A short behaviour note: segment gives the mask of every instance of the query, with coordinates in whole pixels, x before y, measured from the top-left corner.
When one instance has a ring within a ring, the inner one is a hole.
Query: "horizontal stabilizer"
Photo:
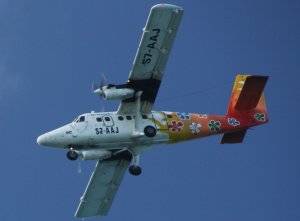
[[[229,143],[233,144],[231,143],[242,143],[244,138],[247,131],[246,129],[242,130],[233,132],[225,133],[223,136],[222,141],[221,139],[221,144]]]

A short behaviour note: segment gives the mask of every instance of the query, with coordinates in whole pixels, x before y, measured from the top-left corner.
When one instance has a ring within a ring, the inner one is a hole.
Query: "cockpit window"
[[[85,116],[80,116],[78,120],[75,122],[84,122],[85,120]]]
[[[110,117],[105,117],[105,121],[110,121]]]

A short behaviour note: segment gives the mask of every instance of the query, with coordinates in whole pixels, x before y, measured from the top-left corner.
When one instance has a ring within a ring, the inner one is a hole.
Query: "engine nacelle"
[[[109,88],[104,88],[103,91],[102,95],[104,99],[109,100],[121,100],[133,97],[134,95],[134,90],[129,88],[120,88],[113,87]]]
[[[86,150],[76,151],[78,155],[79,155],[82,160],[101,160],[105,159],[110,158],[112,154],[111,152],[106,150],[101,150],[97,149],[95,150]]]

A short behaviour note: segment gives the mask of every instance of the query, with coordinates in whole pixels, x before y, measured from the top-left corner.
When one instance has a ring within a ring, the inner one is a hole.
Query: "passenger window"
[[[147,115],[142,115],[143,120],[144,119],[147,119],[148,118]]]
[[[110,117],[105,117],[105,121],[110,121]]]
[[[85,116],[81,116],[77,121],[78,122],[84,122],[85,120]]]
[[[172,115],[168,114],[167,116],[168,118],[172,118]]]
[[[132,120],[132,117],[130,116],[126,116],[127,121],[128,120]]]
[[[120,121],[124,120],[124,117],[122,116],[118,116],[118,118]]]
[[[102,122],[102,118],[101,117],[97,117],[96,120],[98,122]]]

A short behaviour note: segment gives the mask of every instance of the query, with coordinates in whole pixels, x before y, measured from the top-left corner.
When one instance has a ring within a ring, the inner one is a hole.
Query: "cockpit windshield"
[[[85,116],[81,116],[77,117],[71,122],[75,123],[76,121],[76,123],[80,122],[84,122],[85,120]]]
[[[78,120],[76,121],[79,122],[84,122],[85,120],[85,116],[80,116]]]

